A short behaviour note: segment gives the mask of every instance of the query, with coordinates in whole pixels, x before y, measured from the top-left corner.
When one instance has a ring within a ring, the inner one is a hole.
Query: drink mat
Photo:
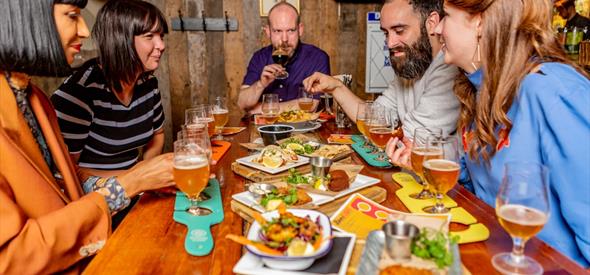
[[[229,149],[231,146],[231,142],[220,140],[213,140],[211,141],[212,155],[212,159],[218,162]]]
[[[210,179],[208,185],[203,191],[211,198],[198,203],[199,207],[205,208],[211,210],[211,214],[204,216],[196,216],[192,215],[185,210],[191,205],[185,194],[179,191],[176,194],[173,218],[176,222],[186,225],[188,229],[185,239],[185,249],[190,255],[197,256],[201,256],[208,255],[212,250],[214,245],[210,227],[223,221],[224,215],[219,183],[216,179]]]
[[[478,222],[476,218],[463,208],[458,206],[458,204],[451,198],[444,194],[443,203],[447,208],[450,208],[451,222],[459,223],[468,226],[468,228],[462,231],[452,231],[449,233],[460,237],[458,242],[459,244],[483,241],[489,238],[490,233],[488,228],[484,225]],[[393,180],[403,187],[395,192],[396,194],[405,206],[413,213],[425,213],[424,208],[435,204],[435,199],[416,199],[409,196],[417,193],[422,190],[422,185],[415,181],[414,177],[407,173],[400,172],[392,175]]]
[[[379,155],[379,153],[372,153],[364,148],[365,141],[361,135],[354,135],[351,137],[354,142],[351,146],[364,161],[371,166],[375,167],[384,168],[389,168],[394,166],[387,160],[380,161],[376,159]]]

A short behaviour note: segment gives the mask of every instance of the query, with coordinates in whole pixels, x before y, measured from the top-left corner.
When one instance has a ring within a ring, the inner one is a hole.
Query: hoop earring
[[[477,71],[478,70],[480,65],[481,65],[481,54],[480,45],[479,40],[480,42],[480,38],[478,35],[476,50],[473,57],[472,56],[472,60],[471,64],[474,69],[475,70]]]

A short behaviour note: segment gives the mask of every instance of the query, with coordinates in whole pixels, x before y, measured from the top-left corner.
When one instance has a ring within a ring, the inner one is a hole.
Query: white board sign
[[[365,85],[367,93],[380,93],[384,91],[395,76],[389,60],[389,52],[385,41],[385,37],[380,28],[380,12],[367,12],[366,62]]]

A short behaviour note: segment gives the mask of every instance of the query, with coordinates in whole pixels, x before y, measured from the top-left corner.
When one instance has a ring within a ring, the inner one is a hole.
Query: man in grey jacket
[[[382,9],[380,22],[381,28],[385,35],[390,54],[391,63],[395,73],[395,78],[389,86],[375,102],[396,111],[402,122],[405,136],[412,137],[415,128],[422,127],[437,127],[442,128],[445,135],[454,134],[459,113],[459,104],[453,92],[453,84],[458,71],[456,67],[445,64],[440,50],[442,46],[438,36],[434,34],[434,28],[442,18],[442,0],[409,1],[405,0],[386,0]],[[332,77],[320,73],[316,73],[303,81],[305,89],[314,92],[330,92],[351,119],[355,121],[358,104],[363,102],[340,81]]]

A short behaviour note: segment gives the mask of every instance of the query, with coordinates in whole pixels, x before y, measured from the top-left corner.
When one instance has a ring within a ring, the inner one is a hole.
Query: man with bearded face
[[[381,29],[385,35],[391,62],[395,75],[394,79],[383,93],[374,102],[394,110],[401,119],[405,136],[412,137],[415,128],[422,127],[440,127],[446,135],[455,133],[459,110],[459,104],[453,92],[453,85],[455,77],[458,72],[456,67],[444,64],[439,37],[434,34],[434,29],[444,14],[442,10],[443,0],[386,0],[381,11]],[[357,106],[364,101],[359,98],[341,82],[330,76],[317,73],[303,81],[305,89],[312,92],[322,92],[331,93],[350,118],[356,120]]]
[[[300,22],[299,15],[295,7],[286,2],[280,2],[269,10],[268,22],[265,31],[272,44],[255,52],[250,61],[238,98],[238,106],[251,114],[260,113],[260,102],[262,94],[273,93],[278,94],[281,110],[298,109],[297,100],[302,81],[316,71],[330,75],[329,57],[324,51],[312,45],[299,42],[303,32],[303,26]],[[285,67],[274,63],[272,56],[273,49],[283,48],[289,58]],[[277,79],[277,75],[288,72],[288,77],[284,79]],[[319,95],[315,95],[315,104],[317,106]]]

